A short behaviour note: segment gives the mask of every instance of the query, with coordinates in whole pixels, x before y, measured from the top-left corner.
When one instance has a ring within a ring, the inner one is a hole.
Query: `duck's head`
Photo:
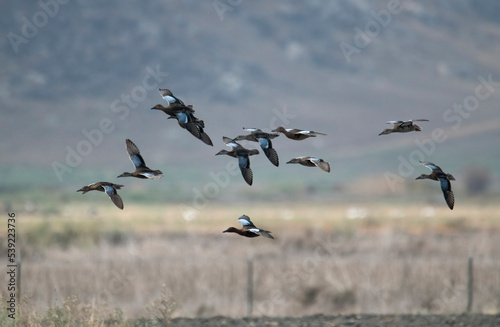
[[[214,155],[222,155],[227,154],[225,155],[229,154],[229,151],[228,151],[224,149],[221,150],[217,153]]]
[[[423,174],[415,178],[416,180],[425,179],[431,179],[429,175],[425,174]]]
[[[233,227],[229,227],[229,228],[223,231],[223,233],[231,232],[236,233],[240,232],[239,231],[237,228]]]
[[[394,131],[391,129],[386,129],[377,135],[380,135],[378,136],[382,135],[386,135],[391,133]]]
[[[82,192],[82,194],[84,194],[89,191],[90,191],[90,188],[87,186],[85,186],[80,189],[76,191],[78,192]]]
[[[125,172],[120,175],[116,177],[119,177],[117,178],[124,177],[133,177],[133,174],[132,174],[128,172]]]
[[[158,104],[156,105],[155,106],[150,109],[152,110],[162,110],[167,109],[160,104]]]
[[[282,132],[286,131],[284,127],[280,126],[275,129],[271,131],[273,132]]]

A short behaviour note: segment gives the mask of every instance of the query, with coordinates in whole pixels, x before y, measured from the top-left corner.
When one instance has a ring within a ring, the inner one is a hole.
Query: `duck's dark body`
[[[126,139],[126,145],[130,160],[131,160],[135,167],[135,171],[131,173],[125,172],[117,177],[133,177],[141,179],[158,179],[163,177],[163,173],[159,170],[153,170],[146,166],[145,162],[138,148],[130,139]]]
[[[92,191],[96,191],[105,192],[110,198],[115,205],[120,209],[124,208],[123,202],[121,198],[116,192],[124,185],[115,184],[108,182],[98,182],[85,186],[84,186],[76,192],[82,192],[82,195],[88,192]]]
[[[288,138],[294,140],[302,140],[306,139],[310,137],[315,137],[318,135],[328,135],[323,133],[312,131],[297,129],[285,129],[284,127],[280,126],[279,127],[273,130],[273,132],[278,132],[282,133]]]
[[[227,137],[223,137],[223,141],[233,149],[231,151],[223,150],[219,151],[216,155],[227,155],[238,159],[239,167],[243,177],[247,184],[252,185],[253,183],[253,173],[250,167],[250,156],[259,154],[259,151],[255,149],[247,149],[242,146],[234,140]]]
[[[279,134],[275,134],[263,132],[262,130],[258,129],[250,128],[252,129],[245,129],[252,132],[247,135],[241,135],[235,138],[238,140],[246,140],[255,142],[259,142],[260,145],[264,153],[271,163],[276,166],[279,166],[279,159],[278,155],[276,151],[273,147],[271,140],[279,136]]]
[[[259,236],[262,236],[268,238],[274,239],[274,238],[270,233],[272,232],[258,228],[253,224],[248,216],[244,215],[237,219],[242,224],[242,228],[238,229],[234,227],[230,227],[224,231],[222,232],[224,233],[229,232],[236,233],[242,236],[251,238]]]
[[[454,194],[452,190],[450,180],[456,180],[451,174],[444,173],[442,169],[438,166],[430,162],[426,162],[420,161],[422,164],[432,170],[431,175],[423,174],[415,179],[428,179],[440,182],[441,188],[446,202],[449,208],[453,211],[455,201]]]
[[[405,133],[415,131],[421,131],[420,127],[413,122],[418,121],[429,121],[426,119],[415,119],[417,120],[397,121],[389,121],[385,123],[389,124],[393,124],[393,128],[389,129],[386,129],[380,133],[379,132],[379,136],[381,135],[385,135],[393,133]]]

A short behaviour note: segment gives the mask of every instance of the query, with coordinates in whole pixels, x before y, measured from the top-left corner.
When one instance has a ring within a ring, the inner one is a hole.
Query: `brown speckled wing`
[[[454,196],[454,195],[453,191],[446,191],[448,192],[444,192],[444,196],[447,204],[450,209],[453,210],[455,201]]]
[[[201,135],[200,128],[194,123],[190,122],[185,125],[187,130],[195,137],[198,139],[201,139]]]
[[[108,196],[112,199],[112,201],[118,208],[123,210],[124,207],[122,199],[118,194],[113,194]]]
[[[241,172],[244,179],[247,183],[248,185],[252,185],[253,181],[253,173],[251,169],[249,168],[244,168],[240,167]]]
[[[454,196],[454,194],[451,188],[451,183],[448,178],[445,178],[439,177],[439,179],[445,200],[448,206],[451,210],[453,210],[455,201]]]
[[[111,186],[107,185],[103,185],[105,192],[110,198],[112,201],[118,208],[123,209],[124,207],[123,202],[121,198],[117,193],[115,188]]]
[[[126,139],[126,143],[127,151],[129,155],[130,159],[133,163],[135,167],[146,167],[145,161],[144,160],[140,154],[140,152],[138,148],[130,139]]]
[[[209,136],[204,132],[202,132],[200,136],[201,136],[201,141],[202,141],[206,144],[212,146],[213,146],[213,144]]]
[[[279,165],[279,160],[278,155],[275,149],[273,148],[266,148],[268,149],[263,149],[264,152],[267,157],[272,164],[278,167]]]

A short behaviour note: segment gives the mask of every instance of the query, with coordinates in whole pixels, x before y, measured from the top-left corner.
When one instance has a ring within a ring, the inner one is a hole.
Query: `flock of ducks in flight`
[[[250,167],[250,156],[259,154],[258,149],[247,149],[237,142],[243,140],[255,142],[259,142],[261,148],[268,159],[274,166],[279,166],[279,157],[270,140],[278,137],[281,133],[290,139],[298,141],[326,134],[312,131],[296,129],[286,129],[280,126],[268,133],[256,128],[242,128],[251,133],[231,138],[223,136],[223,141],[231,150],[221,150],[215,155],[227,155],[237,159],[242,176],[247,184],[252,185],[253,181],[253,173]],[[192,105],[185,105],[183,101],[173,95],[169,89],[159,89],[160,96],[169,103],[167,107],[158,104],[150,109],[162,111],[168,115],[168,119],[176,119],[180,127],[184,129],[207,145],[214,146],[211,140],[204,130],[205,126],[204,121],[194,116],[195,111]],[[141,179],[158,179],[164,176],[160,170],[149,169],[138,148],[130,139],[126,139],[126,147],[129,157],[136,169],[132,172],[125,172],[116,177],[133,177]],[[455,179],[451,174],[447,174],[438,166],[430,162],[419,161],[425,166],[432,170],[431,175],[423,174],[415,179],[427,179],[439,181],[447,205],[452,211],[454,206],[454,197],[450,181]],[[108,182],[98,182],[83,187],[76,191],[84,194],[90,191],[98,191],[105,192],[119,209],[124,209],[123,201],[116,191],[125,186]],[[245,214],[237,219],[242,225],[241,229],[231,227],[222,232],[232,232],[247,237],[262,236],[273,239],[269,231],[257,228]],[[383,130],[379,135],[385,135],[393,133],[403,133],[422,130],[414,121],[429,121],[424,119],[401,121],[388,121],[387,124],[393,124],[392,128]],[[330,164],[322,159],[309,156],[301,156],[290,159],[286,164],[300,164],[307,167],[317,167],[326,172],[330,172]]]

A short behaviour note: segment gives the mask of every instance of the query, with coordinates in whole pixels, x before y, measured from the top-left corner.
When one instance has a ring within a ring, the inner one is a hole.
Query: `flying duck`
[[[263,132],[262,130],[254,128],[243,128],[244,130],[252,132],[247,135],[241,135],[235,138],[238,140],[246,140],[255,142],[259,142],[262,149],[266,156],[273,165],[279,166],[279,160],[278,155],[274,148],[272,147],[272,143],[271,139],[279,136],[279,134],[274,134]]]
[[[117,177],[134,177],[142,179],[158,179],[163,177],[163,173],[159,170],[152,170],[148,167],[147,167],[143,158],[140,153],[138,148],[130,139],[126,139],[126,143],[127,151],[131,160],[135,167],[135,171],[131,173],[125,172]]]
[[[285,129],[284,127],[280,126],[279,127],[271,131],[274,132],[278,132],[282,133],[288,138],[294,140],[303,140],[310,137],[315,137],[318,135],[328,135],[326,134],[312,131],[296,129]]]
[[[445,200],[449,208],[453,211],[455,199],[454,198],[454,194],[451,188],[451,184],[450,180],[456,180],[451,174],[444,173],[442,169],[438,166],[430,162],[420,161],[421,164],[432,170],[430,175],[423,174],[416,178],[416,180],[423,179],[430,179],[435,181],[439,181],[442,189]]]
[[[160,104],[158,104],[151,108],[153,110],[158,110],[162,111],[170,116],[166,119],[177,119],[180,127],[186,129],[186,124],[190,122],[197,124],[204,128],[205,126],[203,120],[200,120],[193,115],[195,111],[191,105],[186,106],[181,104],[174,103],[169,105],[168,107],[165,107]]]
[[[392,133],[404,133],[414,131],[421,131],[421,128],[417,125],[412,122],[419,121],[430,121],[426,119],[414,119],[416,120],[398,121],[388,121],[385,123],[389,124],[393,124],[393,128],[389,129],[386,129],[377,135],[384,135]]]
[[[223,140],[226,145],[232,148],[231,151],[223,150],[219,151],[216,155],[220,155],[224,154],[238,159],[239,167],[243,177],[247,184],[252,185],[253,181],[253,173],[250,167],[250,163],[249,156],[255,155],[259,154],[259,151],[255,149],[247,149],[242,146],[233,139],[223,136]]]
[[[213,146],[213,144],[209,136],[204,131],[205,125],[203,120],[201,120],[194,116],[194,110],[191,104],[187,106],[179,99],[172,95],[172,93],[167,89],[160,89],[160,94],[169,104],[168,108],[158,104],[151,108],[153,110],[158,110],[162,111],[168,115],[168,119],[176,119],[180,127],[186,129],[195,137],[208,145]]]
[[[320,168],[324,171],[326,172],[330,172],[330,164],[322,159],[308,156],[302,156],[294,158],[287,162],[287,164],[300,164],[309,167],[315,167],[315,166]]]
[[[258,228],[253,224],[248,216],[244,215],[243,215],[237,219],[242,224],[242,228],[238,229],[234,227],[230,227],[224,231],[222,232],[224,233],[229,232],[236,233],[243,236],[251,238],[261,236],[265,236],[263,237],[274,239],[274,238],[270,233],[272,232],[265,230],[263,230]]]
[[[120,209],[124,208],[123,202],[121,198],[117,193],[117,190],[124,186],[107,182],[97,182],[86,186],[84,186],[76,192],[82,192],[82,195],[90,191],[98,191],[105,192],[110,198],[113,203]]]

